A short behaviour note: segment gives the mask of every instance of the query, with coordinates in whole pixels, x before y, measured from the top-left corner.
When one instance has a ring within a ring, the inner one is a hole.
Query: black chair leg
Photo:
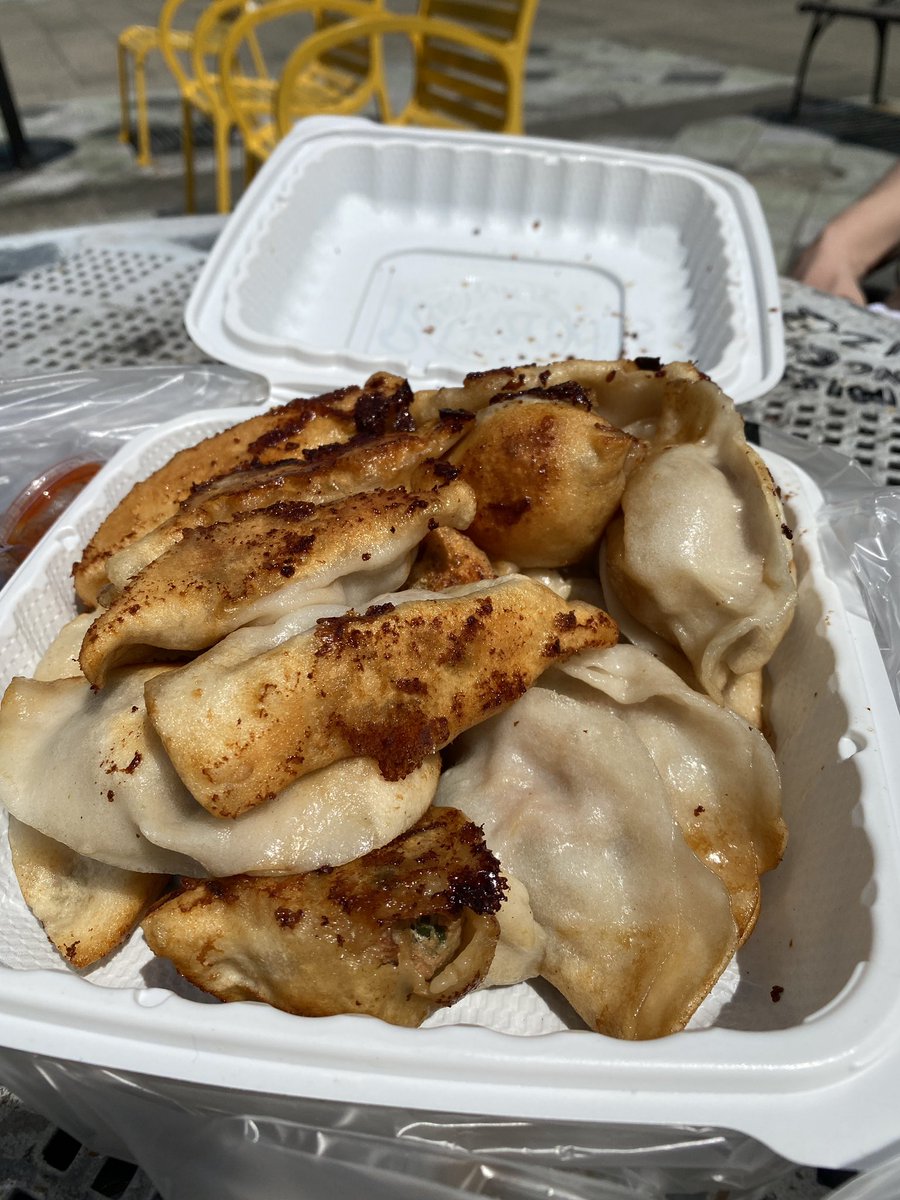
[[[7,133],[11,160],[14,166],[22,168],[32,164],[30,148],[23,132],[11,86],[5,71],[5,64],[0,53],[0,110]]]
[[[874,106],[880,106],[883,101],[883,80],[887,46],[888,28],[888,23],[880,20],[875,20],[877,43],[875,71],[871,95],[871,101]]]
[[[790,120],[796,120],[799,115],[801,106],[806,77],[814,46],[820,35],[831,22],[833,15],[824,13],[816,13],[813,17],[804,47],[799,60],[795,85],[792,101],[788,114]]]

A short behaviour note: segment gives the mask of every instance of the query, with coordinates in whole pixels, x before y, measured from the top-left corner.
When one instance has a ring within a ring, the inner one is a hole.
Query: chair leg
[[[230,141],[231,123],[214,117],[216,169],[216,194],[217,212],[224,214],[229,213],[231,208],[230,165]]]
[[[141,166],[147,166],[151,165],[149,115],[147,97],[145,60],[144,55],[136,56],[135,65],[135,80],[137,135],[137,163]]]
[[[117,47],[117,59],[121,114],[121,121],[119,139],[122,143],[129,144],[131,139],[130,103],[127,52],[120,43]]]
[[[182,110],[183,124],[182,143],[185,177],[185,211],[190,214],[196,212],[195,176],[194,171],[192,108],[189,101],[182,99]]]
[[[788,115],[790,120],[796,120],[800,111],[807,73],[814,46],[820,35],[827,27],[833,18],[831,14],[814,14],[803,50],[799,61],[794,91],[792,100]]]
[[[881,20],[876,20],[876,61],[871,96],[871,103],[875,106],[880,106],[883,102],[883,82],[888,32],[888,22]]]

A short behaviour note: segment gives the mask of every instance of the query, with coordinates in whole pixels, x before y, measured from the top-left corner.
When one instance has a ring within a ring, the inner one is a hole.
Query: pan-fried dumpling
[[[353,410],[361,390],[355,387],[310,400],[300,399],[252,416],[241,423],[178,452],[157,471],[135,485],[103,522],[86,547],[81,560],[73,566],[76,594],[85,606],[94,607],[106,582],[105,565],[109,557],[171,517],[195,484],[233,470],[241,464],[275,462],[291,454],[300,455],[302,448],[330,442],[345,441],[355,433]]]
[[[477,511],[467,535],[492,558],[510,560],[522,567],[556,567],[577,562],[594,549],[611,516],[617,510],[627,473],[640,454],[640,442],[591,411],[591,402],[581,386],[570,384],[521,393],[505,400],[502,396],[479,412],[471,428],[447,456],[477,495]]]
[[[759,676],[792,621],[797,598],[790,535],[774,482],[764,464],[744,438],[742,419],[728,398],[709,381],[702,381],[670,389],[648,456],[631,472],[622,497],[622,510],[607,529],[601,567],[604,593],[614,616],[618,614],[630,639],[642,645],[641,625],[678,647],[687,659],[702,689],[719,702],[739,706],[746,717],[758,723]]]
[[[87,631],[80,656],[81,668],[93,685],[102,686],[110,669],[126,662],[148,662],[161,657],[158,650],[188,652],[205,649],[242,625],[267,623],[315,599],[363,606],[374,596],[399,588],[407,577],[419,544],[430,529],[446,524],[465,528],[475,513],[474,497],[467,486],[458,480],[420,495],[401,488],[358,495],[328,506],[289,501],[238,515],[232,520],[186,531],[183,537],[147,566],[114,598]]]
[[[407,588],[434,591],[493,578],[498,574],[487,555],[475,545],[467,535],[457,529],[442,526],[428,533],[421,543],[414,563],[406,583]]]
[[[85,968],[111,952],[127,938],[151,904],[161,896],[170,882],[169,876],[122,870],[83,856],[9,816],[8,835],[13,869],[25,900],[59,954],[76,969]]]
[[[342,611],[314,622],[303,613],[274,625],[241,629],[183,667],[148,681],[145,691],[150,717],[182,779],[199,803],[217,816],[237,816],[274,796],[294,780],[329,763],[357,756],[374,757],[386,779],[400,779],[432,753],[447,745],[458,733],[511,703],[553,662],[586,647],[613,644],[618,631],[603,611],[578,602],[565,602],[550,590],[521,576],[509,576],[434,593],[400,592],[376,600],[364,614]]]
[[[681,1030],[738,948],[738,936],[726,887],[690,849],[672,817],[667,789],[652,757],[635,732],[608,706],[538,684],[502,714],[463,735],[453,749],[452,763],[441,776],[436,803],[458,808],[483,827],[486,843],[499,859],[502,869],[525,884],[535,919],[547,936],[540,970],[593,1029],[610,1036],[643,1040]]]
[[[234,821],[222,821],[198,805],[179,779],[147,719],[143,689],[150,678],[174,668],[157,666],[116,671],[104,689],[94,691],[83,677],[47,682],[13,679],[0,706],[0,802],[21,821],[86,856],[126,870],[174,874],[222,876],[245,872],[275,874],[305,871],[354,859],[402,833],[427,809],[435,792],[440,765],[434,754],[401,781],[387,782],[371,759],[354,757],[304,776],[266,804]]]
[[[443,411],[450,410],[476,413],[506,398],[540,389],[562,392],[574,386],[589,399],[592,410],[620,429],[639,437],[650,436],[656,425],[663,397],[670,387],[680,381],[694,381],[706,378],[692,364],[685,362],[662,364],[659,359],[643,357],[608,361],[569,359],[549,363],[502,367],[467,375],[462,385],[417,393],[410,409],[418,425]]]
[[[311,399],[297,399],[254,416],[179,452],[151,476],[135,485],[100,526],[73,570],[77,597],[88,607],[95,605],[106,582],[106,559],[171,517],[197,485],[235,470],[299,458],[322,447],[359,438],[368,439],[396,430],[412,430],[416,427],[409,410],[413,397],[406,379],[378,371],[361,386],[348,387]]]
[[[478,828],[453,809],[430,810],[412,829],[388,845],[343,866],[280,879],[241,877],[189,883],[146,916],[142,927],[151,950],[170,959],[184,977],[224,1001],[258,1000],[299,1015],[369,1014],[399,1025],[415,1027],[439,1007],[452,1004],[485,978],[499,937],[495,914],[503,898],[504,882]]]
[[[113,589],[120,589],[143,568],[179,540],[189,530],[235,519],[252,511],[287,503],[322,504],[382,488],[403,487],[410,491],[426,491],[453,478],[457,472],[439,459],[459,438],[471,420],[464,414],[449,414],[418,430],[393,430],[378,434],[359,435],[345,443],[337,443],[305,451],[302,456],[270,465],[252,464],[194,487],[172,516],[107,559],[105,569]],[[110,589],[103,589],[104,603]]]
[[[779,864],[787,838],[781,814],[781,786],[774,755],[763,735],[743,719],[695,691],[649,653],[623,643],[602,651],[585,651],[545,676],[546,685],[610,710],[630,728],[648,750],[666,786],[673,815],[690,847],[727,886],[741,939],[748,937],[758,914],[760,893],[759,876]]]

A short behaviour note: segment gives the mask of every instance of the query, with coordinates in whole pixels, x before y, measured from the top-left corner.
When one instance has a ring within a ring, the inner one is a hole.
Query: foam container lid
[[[265,375],[279,396],[354,384],[379,369],[407,376],[415,387],[458,383],[467,372],[571,356],[601,360],[642,356],[694,361],[738,403],[762,395],[782,377],[784,352],[778,279],[766,222],[753,187],[733,172],[679,157],[534,138],[381,126],[363,119],[317,117],[303,120],[282,140],[243,196],[213,249],[186,307],[186,327],[200,348],[215,359]]]
[[[791,837],[783,864],[763,879],[762,913],[756,929],[687,1031],[651,1042],[620,1042],[576,1027],[550,992],[532,984],[473,993],[413,1031],[355,1015],[306,1020],[255,1003],[214,1004],[178,979],[165,961],[152,959],[139,931],[110,959],[80,975],[62,964],[24,904],[10,867],[6,839],[0,835],[0,1044],[32,1054],[267,1096],[296,1096],[358,1104],[384,1104],[509,1118],[730,1128],[759,1140],[790,1160],[837,1167],[877,1161],[898,1138],[895,1100],[900,1069],[900,719],[869,621],[844,607],[837,586],[824,569],[815,528],[821,494],[802,469],[766,451],[794,532],[799,580],[798,616],[770,666],[772,695],[769,713],[784,785],[784,810]],[[15,674],[28,674],[62,623],[75,612],[69,568],[100,519],[132,485],[181,448],[242,418],[246,409],[188,415],[135,438],[89,483],[0,594],[0,688]]]

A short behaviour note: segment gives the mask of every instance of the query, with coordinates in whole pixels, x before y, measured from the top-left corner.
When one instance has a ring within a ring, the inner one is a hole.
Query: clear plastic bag
[[[209,366],[112,368],[47,375],[0,382],[0,587],[7,580],[26,554],[91,474],[131,438],[185,413],[216,407],[264,404],[269,394],[268,383],[260,376],[213,363]]]
[[[17,1095],[81,1141],[103,1153],[139,1163],[166,1200],[428,1200],[463,1200],[474,1195],[506,1200],[663,1200],[667,1197],[713,1195],[724,1200],[758,1200],[775,1181],[790,1173],[793,1166],[753,1139],[729,1131],[710,1129],[463,1117],[452,1114],[230,1091],[0,1050],[0,1070]]]
[[[801,441],[772,426],[757,426],[760,444],[792,460],[808,474],[822,491],[825,503],[819,514],[818,536],[830,573],[841,589],[843,602],[849,610],[867,617],[872,624],[895,698],[900,706],[900,528],[900,489],[874,486],[867,474],[847,457],[828,446]]]

